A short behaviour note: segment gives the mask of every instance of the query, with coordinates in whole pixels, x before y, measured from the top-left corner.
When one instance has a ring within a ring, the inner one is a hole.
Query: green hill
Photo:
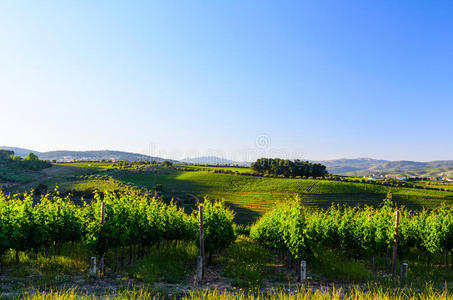
[[[411,176],[420,177],[453,177],[453,160],[425,162],[407,161],[392,161],[378,160],[367,158],[363,158],[361,159],[342,159],[319,162],[325,165],[330,173],[337,174],[355,176],[365,176],[373,174],[380,175]]]
[[[246,223],[251,221],[264,212],[272,207],[279,201],[283,201],[296,195],[300,196],[306,206],[325,207],[335,203],[355,205],[359,203],[364,204],[378,205],[386,196],[388,192],[392,192],[394,200],[399,204],[415,208],[436,206],[443,201],[453,201],[453,192],[397,187],[390,187],[374,184],[358,183],[324,180],[273,178],[217,173],[206,171],[179,171],[172,169],[157,169],[153,171],[132,173],[118,177],[121,182],[128,183],[152,189],[161,184],[163,194],[186,204],[190,204],[205,196],[224,200],[235,209],[238,214],[238,221]]]

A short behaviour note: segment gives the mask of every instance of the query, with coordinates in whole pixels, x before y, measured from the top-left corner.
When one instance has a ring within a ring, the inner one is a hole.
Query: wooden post
[[[398,209],[395,213],[395,222],[394,241],[393,249],[392,268],[392,272],[394,278],[396,275],[397,256],[398,235],[399,223],[399,213]]]
[[[96,277],[98,275],[97,272],[96,257],[94,256],[95,257],[91,257],[90,262],[89,276],[92,277]]]
[[[203,258],[202,256],[198,256],[197,259],[196,280],[196,283],[199,284],[202,282],[203,276]]]
[[[406,263],[402,263],[400,267],[400,276],[402,280],[403,278],[403,280],[407,279],[408,264]]]
[[[103,252],[100,258],[99,265],[99,277],[102,277],[104,273],[104,258],[105,254]],[[100,222],[102,226],[105,224],[105,202],[101,202],[101,203]]]
[[[306,261],[305,262],[304,260],[300,262],[300,282],[303,283],[305,282],[307,278]]]
[[[202,269],[201,279],[203,278],[205,271],[205,258],[204,239],[203,219],[203,205],[200,205],[199,208],[199,242],[200,254],[199,256],[201,257]]]

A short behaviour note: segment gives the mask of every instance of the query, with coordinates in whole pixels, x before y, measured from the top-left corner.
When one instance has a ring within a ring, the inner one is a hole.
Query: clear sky
[[[283,156],[291,158],[322,159],[368,157],[396,160],[430,160],[453,159],[453,1],[253,1],[26,1],[0,0],[0,145],[17,146],[43,151],[60,149],[83,150],[108,149],[130,151],[173,158],[202,155],[217,155],[240,160],[251,160],[259,156]]]

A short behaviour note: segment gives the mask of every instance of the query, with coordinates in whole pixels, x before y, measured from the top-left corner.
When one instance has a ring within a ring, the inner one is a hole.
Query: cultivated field
[[[353,205],[362,204],[379,205],[390,191],[396,203],[415,209],[435,207],[441,203],[453,201],[453,184],[424,181],[410,182],[419,188],[411,188],[379,185],[374,181],[359,179],[360,183],[354,182],[312,179],[280,178],[249,176],[253,172],[248,168],[177,165],[173,167],[163,167],[159,165],[145,165],[99,162],[55,163],[52,168],[44,169],[39,176],[35,174],[32,180],[19,183],[6,190],[11,192],[28,190],[42,184],[50,190],[57,186],[64,192],[73,192],[82,193],[97,190],[102,192],[107,191],[121,190],[124,184],[129,184],[153,191],[157,189],[169,201],[172,197],[181,205],[189,209],[193,209],[195,203],[205,197],[223,200],[237,212],[236,221],[243,224],[248,224],[277,203],[292,198],[298,194],[305,206],[327,208],[333,203]],[[432,190],[424,187],[437,189]]]
[[[390,187],[379,182],[350,177],[332,179],[277,178],[252,175],[251,169],[241,168],[133,163],[79,162],[58,164],[43,170],[31,180],[18,182],[5,193],[41,188],[39,193],[0,197],[2,255],[1,262],[0,292],[7,298],[22,297],[27,299],[116,298],[143,298],[177,296],[184,299],[211,299],[224,298],[252,299],[258,295],[265,299],[306,299],[310,297],[321,299],[365,299],[376,296],[382,299],[417,297],[421,299],[451,299],[451,293],[444,288],[452,285],[450,242],[452,229],[451,207],[453,195],[449,184],[420,181],[410,183],[421,188],[402,187],[403,183],[392,183]],[[208,245],[213,245],[204,281],[200,285],[194,280],[197,257],[197,203],[207,203],[204,198],[222,200],[235,213],[234,217],[224,208],[208,207],[206,217]],[[390,259],[393,240],[395,204],[401,211],[401,230],[398,265],[404,262],[409,263],[408,280],[392,279]],[[90,258],[94,256],[106,259],[103,278],[89,278]],[[308,278],[304,285],[297,283],[300,259],[307,260]],[[368,204],[379,209],[325,209],[334,204],[353,206]],[[99,223],[103,201],[106,207],[105,224]],[[424,212],[422,207],[443,209]],[[386,209],[381,208],[386,197]]]
[[[236,174],[215,173],[194,168],[198,171],[181,171],[174,169],[155,168],[151,171],[132,173],[117,177],[120,181],[152,189],[157,185],[162,185],[162,193],[169,197],[174,197],[184,203],[190,203],[194,199],[206,197],[225,200],[238,213],[237,220],[242,223],[252,222],[258,216],[274,206],[277,202],[292,198],[296,195],[300,196],[304,205],[312,207],[328,207],[333,203],[354,205],[359,204],[365,204],[378,205],[390,191],[393,195],[394,199],[398,204],[413,208],[434,207],[443,202],[453,201],[453,191],[443,191],[396,187],[391,187],[368,183],[358,183],[327,180],[274,178],[260,177]],[[220,166],[217,170],[224,170]],[[212,166],[210,170],[216,170]]]

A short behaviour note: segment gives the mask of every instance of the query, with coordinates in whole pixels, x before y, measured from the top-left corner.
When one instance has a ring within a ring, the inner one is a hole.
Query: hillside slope
[[[127,160],[131,161],[138,160],[153,160],[161,162],[165,160],[164,158],[148,156],[143,154],[119,151],[105,150],[81,151],[61,150],[45,152],[41,152],[33,150],[15,147],[4,146],[0,146],[0,149],[10,150],[14,151],[15,155],[25,157],[28,153],[32,152],[36,154],[40,159],[45,160],[56,160],[59,162],[66,162],[76,160],[81,160],[92,161],[105,159],[106,160]]]
[[[343,175],[360,176],[365,176],[373,174],[380,175],[410,176],[429,177],[446,177],[453,176],[453,160],[425,162],[407,161],[394,161],[378,160],[367,158],[363,158],[359,159],[342,159],[326,161],[321,161],[319,162],[325,165],[330,173]]]

